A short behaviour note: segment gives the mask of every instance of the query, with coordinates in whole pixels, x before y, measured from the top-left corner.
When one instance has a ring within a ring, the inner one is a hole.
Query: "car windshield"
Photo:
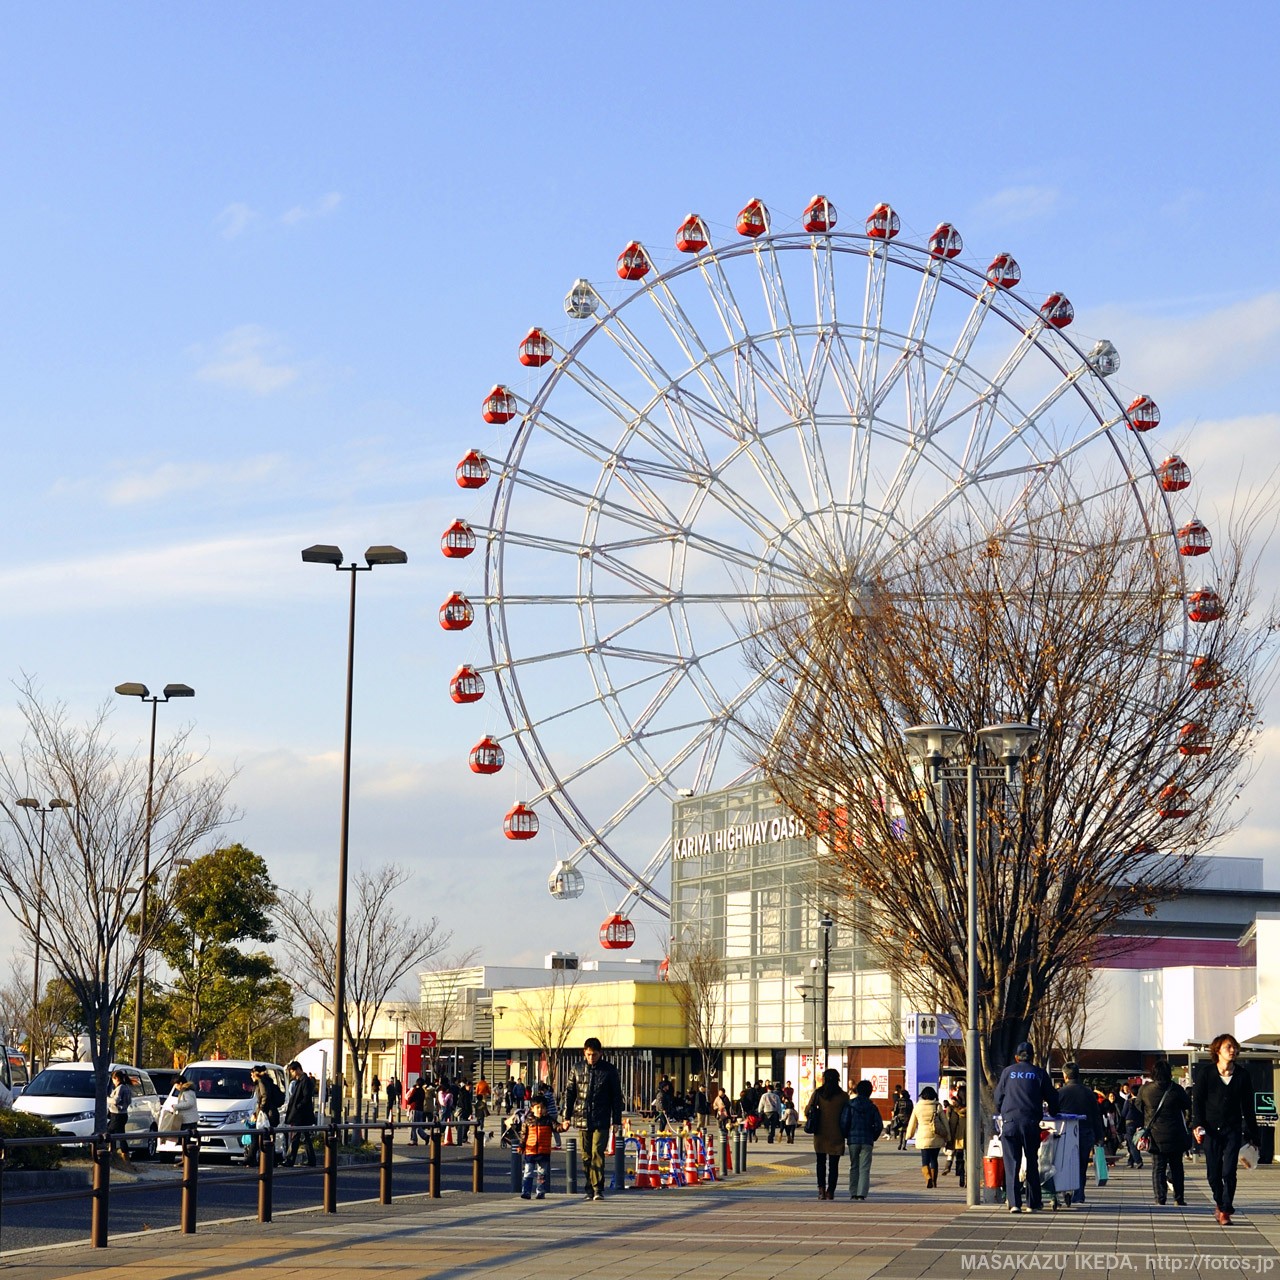
[[[194,1092],[198,1100],[246,1100],[254,1096],[254,1083],[247,1068],[188,1067],[182,1074],[182,1078],[192,1082]]]
[[[53,1096],[91,1099],[95,1097],[95,1073],[91,1071],[75,1071],[57,1068],[47,1068],[36,1075],[24,1092],[26,1096]]]

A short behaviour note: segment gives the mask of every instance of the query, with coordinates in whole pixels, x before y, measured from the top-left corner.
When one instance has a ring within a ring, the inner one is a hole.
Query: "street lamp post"
[[[153,795],[156,741],[157,707],[160,702],[166,703],[175,698],[194,697],[194,689],[183,683],[166,684],[162,695],[151,695],[146,685],[135,682],[127,682],[116,686],[115,691],[118,695],[136,697],[152,706],[145,824],[144,854],[139,913],[139,943],[132,1051],[132,1060],[135,1067],[142,1067],[142,1041],[143,1013],[150,877],[150,859],[153,818]]]
[[[978,729],[977,741],[999,760],[1001,767],[982,765],[976,752],[964,760],[960,755],[966,740],[965,732],[950,725],[930,724],[909,727],[904,731],[909,747],[927,767],[934,785],[945,779],[964,779],[966,795],[967,963],[966,1100],[966,1199],[968,1208],[982,1204],[981,1152],[981,1102],[979,1062],[980,1042],[977,1024],[978,1008],[977,810],[979,778],[1013,781],[1021,759],[1040,736],[1038,727],[1029,724],[1007,723]]]
[[[823,1052],[822,1063],[824,1071],[829,1065],[829,1011],[830,977],[830,938],[834,921],[829,913],[824,912],[820,918],[820,926],[823,932],[822,989],[822,1044]]]
[[[43,807],[37,799],[25,797],[17,800],[16,805],[40,814],[37,873],[36,878],[36,915],[33,942],[33,974],[31,1023],[28,1030],[31,1071],[33,1076],[38,1069],[36,1061],[36,1027],[39,1019],[41,943],[44,889],[43,882],[45,854],[46,815],[57,809],[72,809],[71,803],[61,798],[52,798]]]
[[[336,570],[351,573],[348,633],[341,810],[340,819],[337,916],[334,976],[332,1071],[335,1091],[334,1116],[341,1121],[342,1099],[343,1028],[345,1004],[346,932],[348,861],[348,834],[350,799],[352,718],[357,574],[380,565],[402,564],[407,562],[407,553],[393,546],[373,546],[366,549],[364,566],[356,562],[344,565],[342,551],[335,545],[317,544],[303,550],[300,555],[305,563],[329,564]]]

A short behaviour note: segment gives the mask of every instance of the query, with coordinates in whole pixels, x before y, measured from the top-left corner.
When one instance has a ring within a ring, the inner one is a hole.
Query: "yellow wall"
[[[566,1049],[579,1049],[588,1036],[598,1037],[606,1050],[627,1048],[680,1049],[688,1047],[686,1024],[672,983],[624,981],[493,991],[494,1050],[536,1049],[540,1047],[526,1027],[532,1018],[545,1017],[553,1026],[569,1000],[571,1006],[581,1002],[582,1012],[566,1041]],[[553,1012],[548,1016],[543,1012],[553,1003]]]

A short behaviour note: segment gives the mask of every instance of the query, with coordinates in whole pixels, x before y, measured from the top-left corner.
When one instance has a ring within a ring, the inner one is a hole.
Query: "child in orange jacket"
[[[523,1172],[521,1197],[527,1200],[531,1198],[544,1199],[546,1187],[550,1174],[550,1156],[553,1139],[552,1123],[548,1115],[546,1099],[540,1094],[534,1094],[529,1113],[521,1127],[519,1138],[519,1150],[523,1157]]]

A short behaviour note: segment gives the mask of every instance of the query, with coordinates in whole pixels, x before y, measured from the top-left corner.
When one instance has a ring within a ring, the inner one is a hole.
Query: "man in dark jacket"
[[[1085,1201],[1084,1188],[1086,1173],[1092,1159],[1094,1145],[1102,1139],[1102,1119],[1096,1093],[1080,1082],[1078,1064],[1069,1061],[1063,1068],[1064,1085],[1058,1094],[1058,1112],[1063,1115],[1076,1115],[1082,1117],[1078,1122],[1080,1179],[1080,1187],[1078,1193],[1068,1193],[1067,1203]]]
[[[1041,1122],[1046,1104],[1050,1114],[1058,1114],[1058,1098],[1047,1073],[1032,1061],[1032,1045],[1025,1041],[1016,1046],[1014,1063],[1005,1068],[995,1089],[994,1106],[1001,1119],[1001,1137],[1010,1213],[1023,1212],[1019,1182],[1020,1163],[1025,1158],[1027,1169],[1027,1212],[1039,1212],[1043,1206],[1038,1161]]]
[[[316,1125],[316,1083],[303,1070],[300,1063],[296,1060],[289,1063],[287,1069],[289,1080],[285,1113],[286,1127],[300,1127]],[[300,1145],[305,1145],[305,1165],[315,1167],[314,1135],[310,1132],[289,1134],[289,1150],[284,1163],[289,1166],[295,1166]]]
[[[849,1150],[850,1162],[849,1175],[850,1199],[866,1200],[869,1188],[869,1179],[874,1145],[883,1131],[883,1121],[879,1110],[871,1099],[872,1083],[864,1078],[855,1085],[852,1097],[844,1113],[842,1129]]]
[[[604,1058],[600,1039],[590,1036],[584,1043],[584,1063],[575,1068],[566,1091],[564,1119],[560,1126],[563,1131],[576,1122],[580,1132],[580,1140],[588,1182],[587,1200],[603,1201],[604,1161],[609,1136],[621,1127],[623,1101],[619,1075],[615,1066]]]

